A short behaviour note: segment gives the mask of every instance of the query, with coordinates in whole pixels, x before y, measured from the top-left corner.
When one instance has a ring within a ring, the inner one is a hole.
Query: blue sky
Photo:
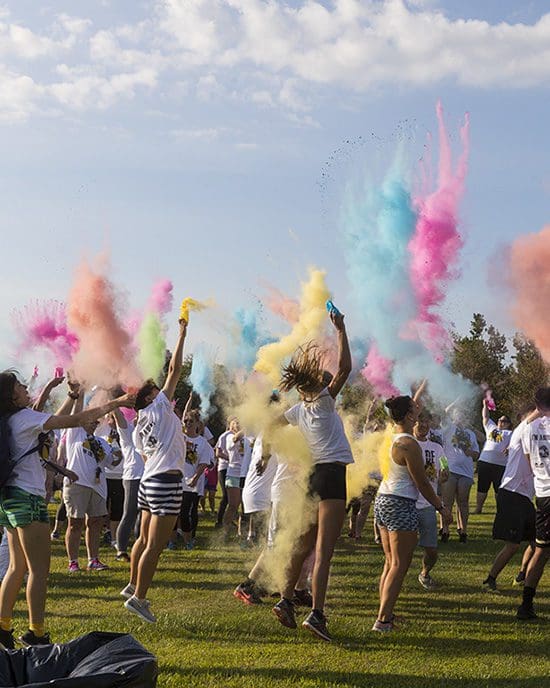
[[[504,244],[549,222],[550,172],[548,161],[548,88],[550,81],[550,10],[547,2],[473,1],[452,2],[339,0],[283,3],[260,0],[170,0],[132,3],[60,1],[46,5],[21,0],[0,4],[0,222],[3,242],[3,289],[0,301],[0,361],[11,363],[10,312],[35,297],[66,298],[78,259],[106,247],[111,251],[113,279],[126,290],[132,306],[143,303],[155,278],[170,277],[179,296],[214,297],[228,316],[236,307],[252,303],[264,280],[295,296],[308,264],[325,268],[337,302],[346,310],[352,306],[337,222],[341,193],[348,179],[376,153],[390,163],[397,127],[403,120],[415,135],[412,150],[422,145],[427,130],[436,130],[435,103],[440,97],[453,133],[467,110],[471,116],[471,163],[461,215],[467,240],[462,256],[463,278],[450,288],[444,312],[462,328],[474,310],[482,311],[504,328],[511,328],[502,295],[487,288],[487,272]],[[376,134],[379,146],[344,146],[328,188],[318,186],[330,155],[346,141]],[[190,342],[218,336],[219,326],[197,325]]]

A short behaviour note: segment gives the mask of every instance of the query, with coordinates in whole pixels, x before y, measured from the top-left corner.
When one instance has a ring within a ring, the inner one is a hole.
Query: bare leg
[[[487,497],[487,493],[483,493],[478,491],[477,493],[476,500],[476,509],[475,513],[477,514],[481,514],[482,512],[483,506],[485,502]]]
[[[133,546],[131,551],[130,568],[130,582],[134,587],[137,582],[137,573],[139,562],[147,544],[149,527],[151,515],[149,511],[141,510],[140,529],[140,533]]]
[[[526,572],[529,563],[535,551],[535,547],[534,543],[530,543],[526,548],[523,554],[521,565],[521,571]]]
[[[27,570],[27,562],[19,539],[18,530],[9,528],[7,530],[8,536],[9,558],[9,565],[6,573],[2,581],[0,592],[0,617],[9,618],[13,616],[13,610]]]
[[[384,527],[379,527],[379,531],[383,550],[385,557],[384,565],[379,582],[379,597],[382,599],[386,578],[392,565],[392,554],[391,550],[388,530]]]
[[[461,477],[458,482],[457,491],[457,528],[463,533],[467,533],[468,520],[469,516],[469,497],[472,485],[468,479]]]
[[[422,563],[422,568],[421,575],[425,577],[427,576],[435,565],[437,561],[438,557],[438,553],[437,548],[427,547],[423,547],[424,551]]]
[[[457,491],[457,480],[454,475],[449,475],[448,480],[441,484],[441,496],[443,501],[452,513]],[[449,527],[441,522],[441,529],[443,533],[449,533]]]
[[[500,573],[512,558],[518,550],[520,545],[515,543],[506,542],[504,546],[495,557],[489,574],[492,578],[496,579]]]
[[[365,490],[361,498],[361,505],[356,524],[355,529],[355,533],[356,537],[361,538],[362,534],[365,524],[369,514],[370,509],[374,496],[371,490]]]
[[[536,547],[535,552],[530,561],[527,570],[525,581],[525,586],[536,589],[545,567],[546,563],[550,557],[550,548],[544,548]]]
[[[293,550],[286,574],[286,584],[281,593],[283,598],[292,599],[303,565],[311,550],[316,546],[317,532],[318,528],[316,522],[300,537]]]
[[[322,611],[324,608],[331,562],[336,542],[341,532],[345,516],[345,500],[337,499],[327,499],[319,502],[319,508],[318,527],[315,551],[315,563],[312,576],[312,586],[313,608]]]
[[[50,569],[51,547],[49,524],[35,521],[28,525],[17,529],[21,546],[25,556],[29,573],[26,589],[26,595],[30,625],[44,624],[48,574]]]
[[[241,501],[241,489],[238,487],[227,487],[228,504],[223,519],[223,523],[226,537],[229,537],[231,530],[233,521],[237,514]]]
[[[404,579],[410,565],[418,537],[416,531],[390,531],[388,532],[391,555],[391,565],[385,577],[381,596],[378,620],[384,622],[388,622],[392,620],[395,604],[401,590]]]
[[[171,534],[177,517],[175,516],[161,516],[151,515],[148,531],[147,543],[139,561],[137,575],[137,579],[135,596],[139,599],[145,599],[148,590],[151,584],[158,562],[161,553],[168,543]]]
[[[69,561],[76,561],[78,560],[81,537],[85,522],[84,518],[75,518],[69,517],[65,537],[65,543]]]
[[[102,525],[104,522],[104,516],[99,517],[88,517],[86,523],[86,530],[85,537],[88,559],[91,560],[99,557],[99,548]]]

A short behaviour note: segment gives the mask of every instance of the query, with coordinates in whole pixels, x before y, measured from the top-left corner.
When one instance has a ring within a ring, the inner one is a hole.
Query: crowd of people
[[[413,395],[394,396],[384,403],[393,429],[385,469],[365,476],[363,493],[348,501],[346,471],[355,459],[335,401],[351,373],[352,363],[343,316],[335,309],[329,313],[338,341],[336,373],[325,371],[322,352],[314,345],[302,346],[282,368],[280,386],[267,400],[275,420],[255,437],[250,437],[235,416],[227,418],[227,430],[215,439],[189,397],[186,404],[173,399],[181,373],[187,322],[180,319],[178,337],[163,385],[149,379],[134,394],[112,389],[104,401],[69,376],[67,397],[55,413],[44,412],[52,391],[64,382],[61,375],[53,379],[34,402],[15,372],[0,373],[0,525],[4,530],[0,555],[6,563],[0,590],[0,646],[14,648],[13,609],[24,582],[29,619],[28,630],[18,638],[24,646],[50,644],[44,621],[52,540],[60,538],[64,522],[68,575],[76,575],[81,569],[79,555],[84,534],[88,570],[99,572],[109,567],[99,557],[101,537],[108,537],[116,548],[116,560],[129,563],[128,584],[120,591],[127,611],[150,623],[157,621],[147,599],[163,550],[176,547],[179,536],[186,550],[194,547],[200,509],[214,516],[222,541],[261,544],[260,557],[232,593],[245,604],[254,604],[275,591],[281,595],[272,612],[284,627],[297,628],[296,606],[310,608],[301,625],[326,642],[331,640],[325,610],[331,560],[346,517],[350,513],[350,538],[361,538],[373,503],[375,535],[385,555],[379,583],[380,607],[372,631],[387,633],[398,627],[401,619],[394,610],[416,546],[423,548],[418,583],[428,591],[438,587],[432,573],[438,558],[438,544],[449,541],[454,520],[459,543],[467,544],[470,494],[477,464],[477,513],[481,513],[491,485],[498,497],[492,537],[504,543],[482,584],[489,592],[497,590],[497,577],[524,542],[526,546],[516,581],[523,586],[523,600],[516,613],[519,620],[536,618],[533,599],[550,552],[550,387],[540,387],[516,428],[506,415],[492,421],[487,400],[482,407],[484,442],[480,453],[477,433],[469,427],[459,403],[450,405],[442,418],[423,404],[427,383],[421,384]],[[271,440],[286,425],[296,426],[309,449],[310,465],[296,463],[274,451]],[[51,531],[47,504],[62,479],[62,499]],[[284,409],[284,394],[296,392],[300,401]],[[380,432],[380,426],[367,419],[364,432]],[[215,500],[218,482],[222,493],[218,511]]]

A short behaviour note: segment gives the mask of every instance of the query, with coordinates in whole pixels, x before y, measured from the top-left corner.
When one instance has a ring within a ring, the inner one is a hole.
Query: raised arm
[[[179,334],[176,346],[173,352],[170,362],[167,377],[164,386],[162,390],[168,399],[172,400],[183,366],[183,349],[186,335],[187,323],[184,319],[180,319],[179,324]]]
[[[489,411],[487,405],[487,400],[485,397],[482,402],[482,422],[485,429],[491,419],[490,418]]]
[[[50,395],[54,388],[58,386],[64,381],[64,377],[55,377],[48,382],[43,389],[40,395],[36,401],[33,405],[33,410],[38,411],[42,411]]]
[[[54,415],[49,418],[43,426],[45,431],[66,428],[79,427],[83,425],[97,420],[106,414],[121,406],[133,407],[135,400],[135,394],[126,394],[116,399],[110,401],[100,406],[83,411],[78,409],[79,402],[83,403],[82,394],[75,404],[75,412],[71,415],[66,415],[60,416]]]
[[[119,407],[117,407],[112,412],[115,419],[115,422],[118,428],[124,430],[128,428],[128,424],[126,420]]]
[[[191,411],[192,405],[192,401],[193,393],[192,388],[189,395],[189,396],[183,411],[183,418]]]
[[[350,349],[344,321],[344,315],[340,313],[336,313],[331,310],[330,317],[332,322],[337,332],[338,344],[338,370],[331,382],[328,388],[330,395],[335,399],[347,380],[352,369],[352,362]]]
[[[427,386],[427,380],[425,377],[414,394],[413,399],[416,403],[421,403],[421,399],[422,395],[425,391]]]

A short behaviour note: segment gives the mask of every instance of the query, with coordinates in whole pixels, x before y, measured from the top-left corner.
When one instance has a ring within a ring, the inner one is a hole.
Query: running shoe
[[[303,621],[302,626],[307,629],[319,638],[328,642],[332,641],[332,638],[327,629],[327,619],[324,614],[315,610],[310,613],[307,618]]]
[[[79,566],[78,561],[70,561],[68,567],[68,573],[71,574],[76,573],[80,573],[81,571],[80,567]]]
[[[109,566],[101,562],[98,558],[93,558],[95,559],[90,560],[87,566],[87,570],[90,571],[98,571],[109,570]]]
[[[272,609],[273,613],[278,619],[283,626],[293,629],[297,628],[297,624],[295,618],[295,611],[293,603],[289,600],[282,598]]]
[[[437,588],[437,584],[429,574],[425,576],[420,572],[418,576],[418,580],[422,587],[427,590],[431,591]]]
[[[175,542],[169,541],[166,548],[171,551],[175,551],[177,548],[177,546]]]
[[[146,600],[138,600],[134,595],[124,602],[124,607],[129,611],[141,617],[145,621],[149,623],[155,623],[157,619],[150,610],[150,603]]]
[[[18,638],[19,642],[25,647],[45,645],[51,645],[52,643],[50,637],[47,633],[42,636],[36,636],[34,632],[30,628],[27,632]]]
[[[120,591],[120,595],[127,599],[128,599],[134,596],[135,592],[135,587],[132,583],[128,583],[123,590]]]
[[[130,558],[127,552],[118,552],[116,556],[116,560],[119,561],[123,561],[128,563],[130,562]]]
[[[525,583],[525,572],[523,571],[519,571],[515,578],[514,577],[513,584],[515,586],[523,586]]]
[[[307,607],[311,608],[313,605],[313,599],[311,594],[309,590],[305,589],[299,590],[295,589],[293,599],[292,601],[295,606]]]
[[[523,604],[518,607],[517,611],[516,616],[518,620],[534,620],[538,618],[533,606],[527,606]]]
[[[6,630],[0,629],[0,649],[7,650],[11,649],[15,649],[15,643],[13,633],[13,629],[8,631]]]
[[[378,620],[376,620],[371,630],[381,633],[386,633],[394,631],[394,625],[392,621],[385,622]]]
[[[239,584],[233,593],[234,597],[249,605],[253,605],[262,604],[262,600],[258,594],[254,585]]]
[[[188,551],[190,551],[194,549],[194,544],[193,540],[192,540],[185,544],[184,549]]]
[[[467,533],[461,531],[457,534],[459,534],[459,542],[462,543],[466,543],[467,541]]]
[[[440,541],[443,543],[447,543],[449,540],[449,533],[444,531],[441,529],[439,532],[440,537]]]
[[[495,579],[488,577],[482,582],[483,589],[489,592],[499,592],[497,588],[496,581]]]

